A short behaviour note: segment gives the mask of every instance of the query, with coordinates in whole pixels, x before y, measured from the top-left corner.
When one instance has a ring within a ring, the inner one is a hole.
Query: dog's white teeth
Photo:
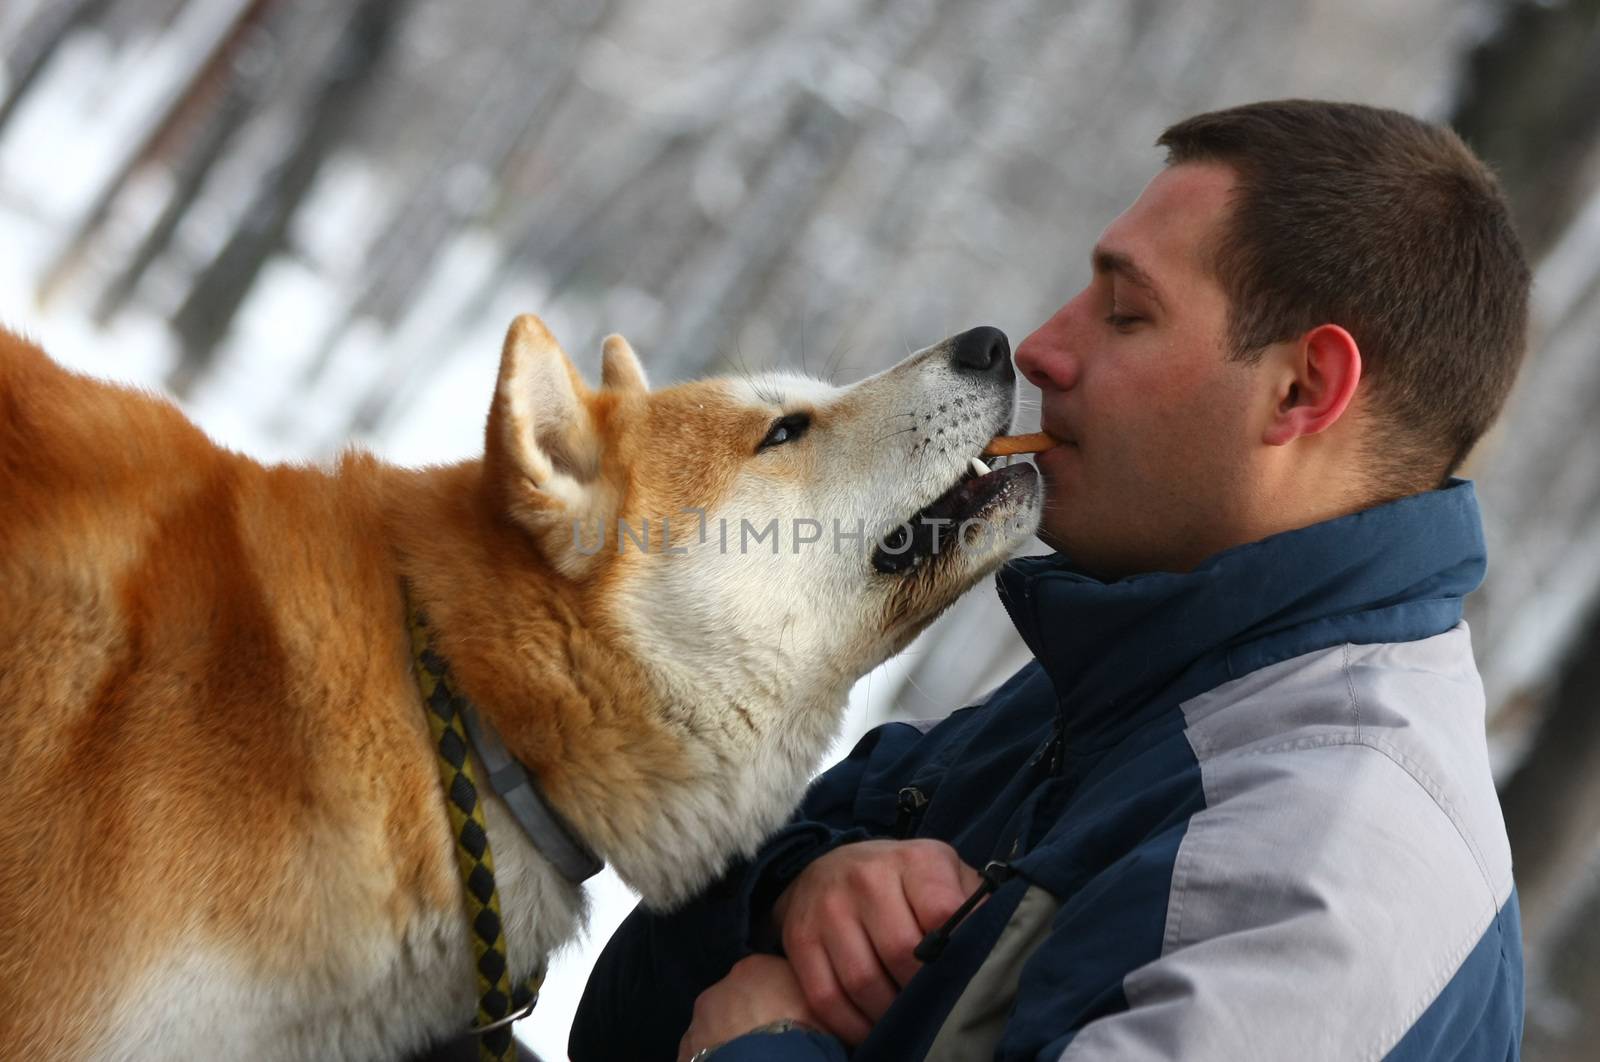
[[[969,465],[970,469],[975,476],[982,476],[987,474],[990,470],[986,464],[980,459],[974,456],[969,459]]]

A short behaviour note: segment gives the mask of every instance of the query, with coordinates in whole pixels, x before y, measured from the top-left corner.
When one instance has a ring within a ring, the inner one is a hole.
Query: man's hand
[[[718,1045],[766,1024],[783,1019],[790,1019],[818,1028],[823,1024],[808,1008],[798,982],[788,962],[778,957],[755,953],[736,963],[725,977],[702,992],[695,1001],[691,1023],[680,1042],[677,1062],[685,1062],[701,1049]]]
[[[921,964],[912,953],[925,934],[943,923],[982,882],[977,871],[963,863],[950,845],[934,840],[876,840],[843,845],[812,863],[782,893],[772,909],[788,959],[816,1022],[849,1045],[858,1046]]]

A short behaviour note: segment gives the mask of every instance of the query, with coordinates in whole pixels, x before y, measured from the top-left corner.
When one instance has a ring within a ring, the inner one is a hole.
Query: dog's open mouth
[[[978,534],[992,540],[1008,529],[991,525],[1004,518],[1001,510],[1008,508],[1006,502],[1033,492],[1037,471],[1030,463],[1019,463],[992,469],[976,456],[951,488],[879,539],[871,557],[875,570],[887,574],[900,574],[917,569],[930,559],[958,548],[960,543]]]

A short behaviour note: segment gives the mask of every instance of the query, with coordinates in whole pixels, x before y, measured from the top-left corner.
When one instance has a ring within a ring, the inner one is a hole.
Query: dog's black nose
[[[1003,331],[990,326],[980,326],[951,338],[951,356],[953,369],[961,373],[993,376],[1000,380],[1009,381],[1015,377],[1011,363],[1009,343]]]

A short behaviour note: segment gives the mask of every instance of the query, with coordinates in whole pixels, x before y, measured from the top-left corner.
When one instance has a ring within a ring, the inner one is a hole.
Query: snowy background
[[[1502,171],[1538,267],[1535,351],[1504,421],[1473,461],[1491,530],[1492,575],[1468,606],[1492,704],[1492,739],[1530,936],[1530,1059],[1577,1059],[1599,1011],[1600,734],[1594,605],[1600,574],[1600,456],[1591,427],[1600,398],[1600,4],[1357,0],[1078,0],[825,0],[793,5],[717,0],[2,0],[0,21],[0,320],[37,337],[65,364],[171,394],[218,441],[267,460],[321,459],[354,442],[402,464],[476,455],[503,331],[516,312],[538,311],[593,378],[604,332],[628,334],[657,382],[776,364],[857,379],[942,336],[985,322],[1003,327],[1015,343],[1084,283],[1091,241],[1161,164],[1155,134],[1186,114],[1251,99],[1292,95],[1358,99],[1453,122]],[[991,594],[980,590],[855,692],[844,742],[884,718],[939,716],[1002,679],[1026,658]],[[518,1032],[546,1060],[564,1057],[565,1031],[594,951],[587,945],[560,957],[538,1011]],[[609,874],[596,882],[591,940],[603,941],[632,900]]]

